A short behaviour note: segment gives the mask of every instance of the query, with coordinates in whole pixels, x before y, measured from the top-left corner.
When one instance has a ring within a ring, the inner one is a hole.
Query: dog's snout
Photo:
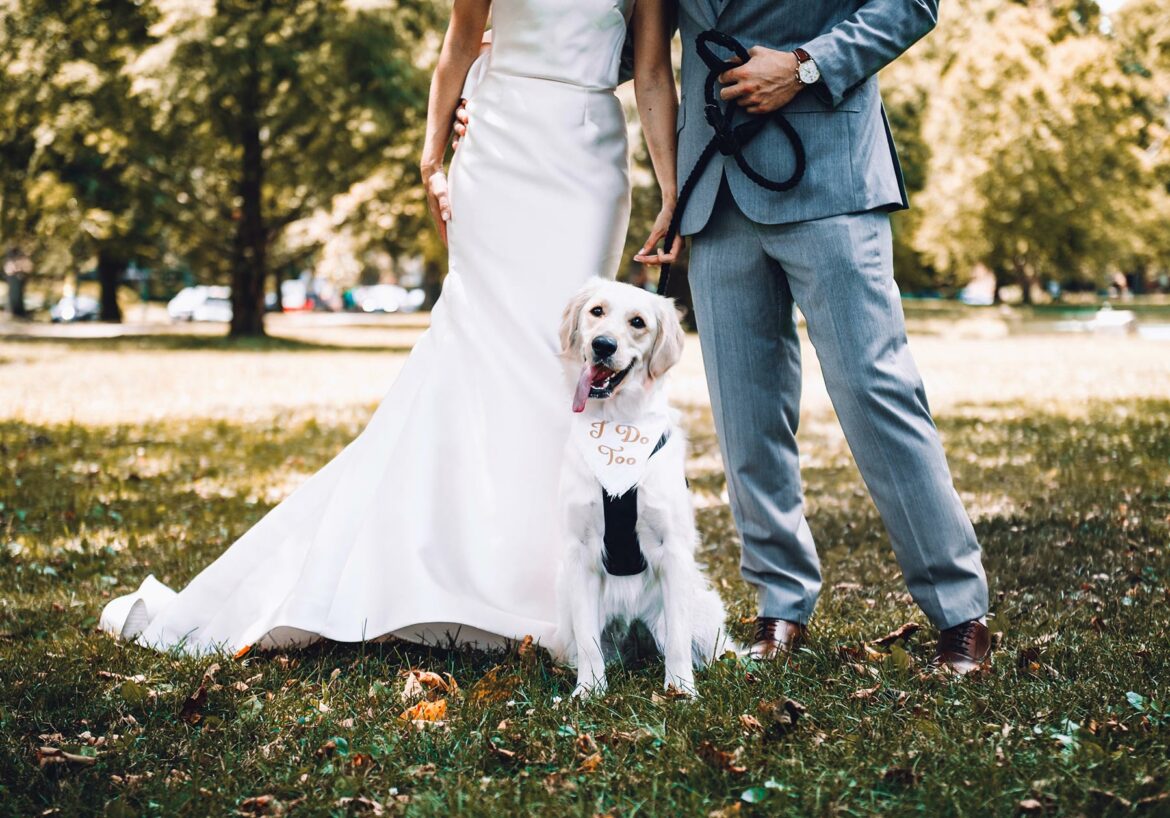
[[[605,335],[594,337],[591,344],[594,354],[599,360],[609,358],[617,351],[618,345],[617,340],[611,336]]]

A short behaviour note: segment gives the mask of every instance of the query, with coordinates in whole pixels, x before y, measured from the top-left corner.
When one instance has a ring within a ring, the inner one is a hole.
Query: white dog
[[[572,404],[575,417],[565,455],[560,490],[563,532],[567,542],[557,584],[559,620],[555,651],[563,661],[578,666],[577,696],[605,690],[605,661],[633,639],[636,622],[644,626],[665,659],[665,686],[694,695],[694,665],[703,666],[718,653],[733,647],[724,630],[726,610],[694,560],[697,535],[685,473],[685,440],[674,411],[667,405],[663,377],[680,358],[685,337],[672,301],[628,285],[597,279],[580,290],[566,307],[560,332],[565,367],[575,386]]]

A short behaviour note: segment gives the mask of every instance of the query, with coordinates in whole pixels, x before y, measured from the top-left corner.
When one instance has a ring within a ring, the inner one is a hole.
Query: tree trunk
[[[28,318],[29,314],[25,305],[24,293],[26,280],[32,269],[31,261],[27,255],[18,248],[11,248],[4,258],[0,268],[7,286],[7,308],[10,318]]]
[[[1034,302],[1032,290],[1033,288],[1033,279],[1028,270],[1027,262],[1017,259],[1014,263],[1014,268],[1017,282],[1021,288],[1022,296],[1022,303],[1028,306],[1032,306]]]
[[[278,267],[273,269],[273,281],[275,289],[275,305],[274,312],[285,313],[285,308],[283,302],[282,286],[284,278],[282,268]],[[267,312],[266,306],[264,311]]]
[[[24,301],[24,289],[25,279],[22,274],[6,274],[5,279],[7,286],[7,307],[9,315],[14,318],[28,318],[28,313]]]
[[[233,263],[231,300],[233,312],[229,335],[233,337],[264,336],[264,287],[267,277],[267,236],[264,223],[262,198],[264,162],[259,118],[260,100],[260,80],[258,68],[254,59],[242,81],[240,130],[242,157],[240,189],[241,205],[237,226],[235,259]]]
[[[127,264],[117,253],[104,246],[99,249],[97,265],[101,291],[100,296],[100,309],[99,320],[105,322],[122,323],[123,317],[118,301],[118,288]]]

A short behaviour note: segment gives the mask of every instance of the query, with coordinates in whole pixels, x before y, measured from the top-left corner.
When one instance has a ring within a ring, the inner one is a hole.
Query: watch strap
[[[799,63],[803,63],[810,60],[812,58],[809,54],[805,49],[801,48],[796,48],[793,53],[794,53]]]

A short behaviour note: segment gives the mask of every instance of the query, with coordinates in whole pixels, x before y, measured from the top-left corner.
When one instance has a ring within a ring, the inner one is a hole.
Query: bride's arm
[[[467,74],[479,51],[490,7],[490,0],[455,0],[430,89],[425,137],[420,165],[421,174],[427,189],[428,206],[445,244],[447,239],[446,223],[451,217],[450,203],[447,196],[445,179],[442,174],[447,145],[451,135],[453,115]]]
[[[633,13],[634,87],[643,131],[662,196],[662,208],[650,236],[634,260],[654,264],[673,262],[681,248],[681,239],[676,238],[673,248],[656,251],[657,243],[664,237],[674,210],[677,196],[676,155],[677,150],[676,123],[678,104],[670,52],[670,42],[673,30],[673,0],[636,0]]]

